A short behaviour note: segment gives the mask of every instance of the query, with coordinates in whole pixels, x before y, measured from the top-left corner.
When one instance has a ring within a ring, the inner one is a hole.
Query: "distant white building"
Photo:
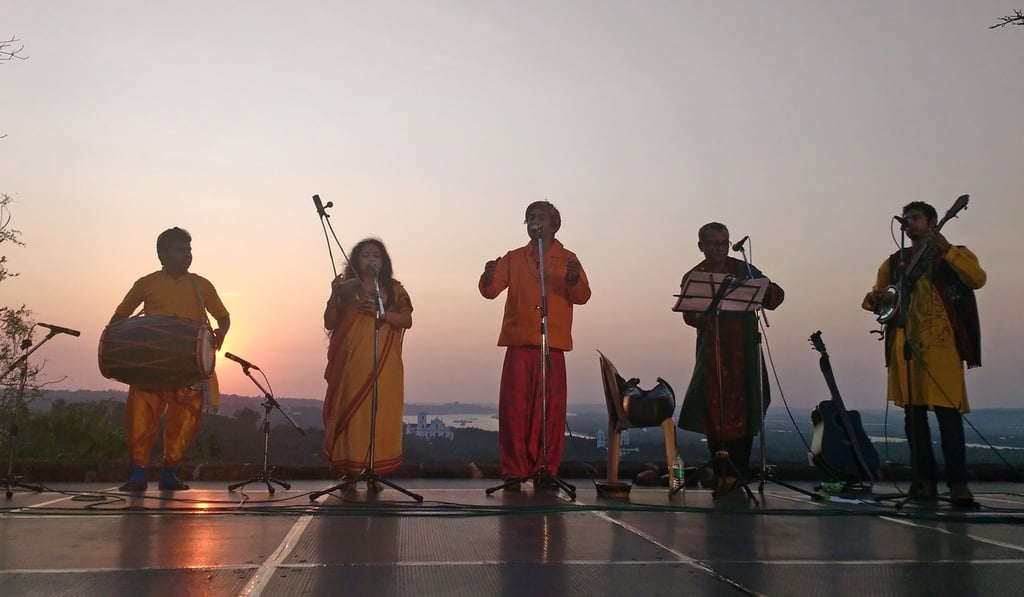
[[[420,412],[417,416],[417,422],[407,424],[405,431],[406,435],[412,435],[417,437],[430,438],[441,438],[450,440],[454,438],[454,432],[438,417],[433,418],[428,424],[426,413]]]
[[[627,429],[620,432],[620,443],[619,452],[621,456],[629,453],[639,452],[639,448],[629,448],[630,440],[629,431]],[[598,430],[595,440],[597,449],[607,449],[608,442],[606,434],[604,430]]]

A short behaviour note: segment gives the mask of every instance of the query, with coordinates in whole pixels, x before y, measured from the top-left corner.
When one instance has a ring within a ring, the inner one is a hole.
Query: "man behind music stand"
[[[753,268],[750,281],[744,261],[728,258],[729,244],[728,228],[714,221],[700,228],[698,246],[706,258],[684,276],[681,293],[673,310],[684,312],[684,322],[698,329],[697,362],[680,412],[679,427],[706,434],[713,463],[719,471],[713,480],[717,496],[727,494],[741,482],[743,474],[736,474],[735,480],[721,475],[727,471],[741,473],[747,469],[754,436],[761,428],[761,418],[770,401],[767,385],[758,367],[756,336],[758,320],[752,310],[762,305],[768,309],[775,309],[784,300],[784,291]],[[724,282],[730,275],[734,281],[728,286]],[[753,496],[743,481],[743,486],[752,500]],[[757,396],[760,385],[763,400]]]

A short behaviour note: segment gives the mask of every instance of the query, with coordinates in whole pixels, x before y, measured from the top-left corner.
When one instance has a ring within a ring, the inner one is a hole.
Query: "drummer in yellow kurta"
[[[911,500],[930,501],[937,499],[937,467],[932,448],[926,411],[934,411],[939,424],[947,484],[954,505],[972,505],[973,496],[967,485],[966,453],[962,417],[969,409],[963,368],[980,366],[980,327],[974,291],[984,285],[987,277],[976,256],[964,246],[954,246],[936,229],[937,215],[935,208],[925,202],[912,202],[903,208],[907,237],[912,241],[910,249],[896,252],[881,264],[873,290],[863,299],[862,308],[877,312],[885,300],[885,288],[890,285],[898,286],[905,271],[910,280],[909,303],[903,295],[904,306],[888,323],[885,331],[886,363],[888,370],[888,399],[905,410],[905,430],[911,449],[915,478],[910,489]],[[918,261],[922,267],[911,269],[916,255],[927,250]],[[910,338],[910,350],[905,352],[905,339]],[[899,324],[905,312],[906,330]],[[907,376],[908,359],[910,368],[910,383],[908,389]]]
[[[130,386],[126,406],[126,427],[132,466],[130,478],[120,489],[124,491],[138,492],[147,489],[147,467],[155,443],[161,415],[166,411],[163,442],[163,464],[159,484],[160,490],[185,490],[190,488],[177,475],[178,463],[197,435],[201,413],[206,399],[215,404],[219,397],[215,372],[210,379],[185,387],[156,391]],[[141,303],[145,315],[178,317],[207,323],[207,311],[215,318],[218,328],[212,333],[215,347],[220,349],[230,325],[229,314],[211,282],[202,277],[188,272],[192,259],[190,234],[186,230],[175,227],[162,232],[157,238],[157,252],[163,268],[137,280],[115,311],[110,323],[129,318]]]

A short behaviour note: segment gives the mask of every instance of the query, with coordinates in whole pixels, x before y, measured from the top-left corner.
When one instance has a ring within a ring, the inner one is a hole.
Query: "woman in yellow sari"
[[[405,330],[412,326],[412,304],[404,287],[392,277],[392,262],[383,243],[376,239],[364,239],[352,249],[344,273],[332,281],[332,290],[324,314],[324,326],[331,333],[325,375],[328,385],[324,403],[323,417],[325,432],[324,452],[334,474],[355,476],[369,467],[374,365],[374,328],[379,325],[377,390],[378,396],[373,462],[374,473],[385,474],[393,471],[401,464],[403,425],[404,375],[402,357],[402,343]],[[377,281],[384,310],[384,316],[378,318]]]

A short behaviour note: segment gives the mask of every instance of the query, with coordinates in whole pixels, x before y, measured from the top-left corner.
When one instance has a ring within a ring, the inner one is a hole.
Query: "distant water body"
[[[429,424],[435,419],[439,418],[447,426],[452,429],[465,428],[473,428],[496,432],[498,431],[498,420],[497,415],[478,414],[426,414],[426,422]],[[418,419],[418,415],[403,415],[403,422],[407,424],[415,424]],[[572,417],[573,413],[567,413],[567,417]],[[579,437],[580,433],[573,433]]]
[[[496,415],[476,414],[426,414],[426,420],[429,425],[434,420],[439,418],[448,427],[454,429],[470,427],[494,432],[498,432],[498,420]],[[404,415],[403,422],[407,424],[415,424],[418,419],[418,415]]]

